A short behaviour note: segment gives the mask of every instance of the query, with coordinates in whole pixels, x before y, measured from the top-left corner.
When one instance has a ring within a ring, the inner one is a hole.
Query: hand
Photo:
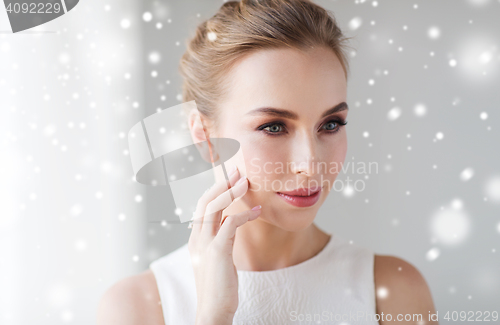
[[[260,216],[260,206],[255,207],[251,210],[244,211],[235,215],[227,216],[221,223],[222,211],[233,202],[231,198],[230,191],[235,199],[244,195],[248,189],[248,181],[246,177],[241,177],[237,169],[228,177],[231,188],[227,189],[227,181],[216,182],[198,201],[188,245],[195,277],[197,297],[197,325],[201,319],[206,323],[216,322],[220,324],[232,324],[232,319],[238,307],[238,278],[232,255],[236,228]]]

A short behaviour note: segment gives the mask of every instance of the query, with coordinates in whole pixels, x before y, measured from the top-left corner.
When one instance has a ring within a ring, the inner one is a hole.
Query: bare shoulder
[[[440,324],[436,321],[429,321],[429,314],[436,314],[435,308],[430,290],[425,279],[415,266],[408,262],[398,257],[387,255],[375,255],[374,276],[376,295],[376,313],[381,316],[386,316],[379,321],[381,325],[398,323],[405,324],[418,324],[435,325]],[[387,317],[392,317],[392,320],[388,320]]]
[[[97,314],[97,325],[103,325],[165,325],[160,302],[160,299],[155,277],[152,271],[149,269],[139,274],[125,278],[112,285],[103,295],[99,303]]]

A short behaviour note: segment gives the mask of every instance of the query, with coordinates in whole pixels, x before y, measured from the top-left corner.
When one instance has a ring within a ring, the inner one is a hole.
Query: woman
[[[430,292],[424,278],[414,266],[397,257],[376,255],[366,248],[350,244],[340,236],[323,231],[313,223],[318,210],[326,199],[338,174],[329,168],[334,164],[340,169],[346,156],[347,142],[345,126],[348,109],[346,102],[348,69],[345,39],[331,14],[309,0],[244,0],[224,3],[216,15],[199,26],[181,61],[181,72],[184,78],[183,101],[196,100],[198,110],[189,112],[189,125],[194,142],[210,138],[232,138],[239,141],[245,159],[231,161],[235,168],[229,177],[230,189],[222,174],[214,173],[217,181],[198,201],[189,242],[175,251],[153,262],[149,270],[121,281],[110,288],[101,301],[98,318],[100,324],[289,324],[294,323],[359,324],[439,324],[428,316],[436,313]]]

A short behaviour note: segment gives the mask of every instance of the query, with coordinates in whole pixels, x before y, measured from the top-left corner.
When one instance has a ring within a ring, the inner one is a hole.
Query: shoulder
[[[424,320],[428,324],[439,324],[436,322],[428,322],[429,312],[432,314],[436,313],[431,293],[429,288],[425,279],[415,266],[408,262],[398,257],[386,255],[375,255],[374,262],[374,276],[376,296],[376,314],[383,315],[391,314],[392,318],[392,322],[397,321],[396,317],[400,314],[399,318],[407,315],[420,314],[422,318],[418,319],[414,318],[415,323],[419,320]],[[385,318],[379,322],[382,325],[392,323]]]
[[[161,307],[159,294],[155,278],[153,272],[149,269],[139,274],[125,278],[112,285],[103,295],[99,303],[97,314],[97,324],[100,325],[140,325],[165,325]]]

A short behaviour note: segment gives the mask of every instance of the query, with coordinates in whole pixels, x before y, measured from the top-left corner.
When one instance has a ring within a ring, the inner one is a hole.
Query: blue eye
[[[275,133],[279,131],[281,127],[281,125],[275,124],[272,125],[265,128],[267,129],[268,128],[270,129],[268,130],[272,133]]]
[[[337,125],[337,123],[332,121],[330,122],[329,122],[326,124],[325,124],[326,129],[328,129],[328,127],[326,127],[326,126],[330,125],[334,125],[333,126],[330,130],[336,129],[335,128]]]
[[[285,128],[283,123],[281,122],[273,122],[262,125],[258,129],[258,130],[262,130],[267,134],[272,135],[270,136],[279,135],[280,131],[280,130]]]
[[[347,123],[347,121],[330,120],[324,125],[326,128],[327,132],[331,133],[336,132],[341,128],[339,127],[346,125]],[[333,123],[333,127],[332,128],[328,128],[327,126],[332,125]]]

